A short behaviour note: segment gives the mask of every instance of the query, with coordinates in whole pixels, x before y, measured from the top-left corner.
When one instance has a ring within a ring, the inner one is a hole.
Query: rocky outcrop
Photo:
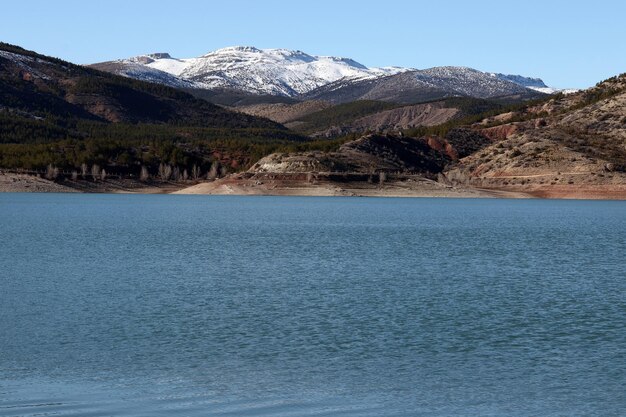
[[[506,139],[518,131],[518,126],[514,124],[508,124],[506,125],[497,126],[483,129],[479,129],[479,133],[493,141],[500,141]]]
[[[359,139],[348,142],[340,147],[337,151],[328,153],[320,152],[313,152],[284,154],[273,154],[260,160],[251,168],[250,172],[298,173],[307,172],[342,172],[349,173],[404,172],[419,173],[429,176],[435,177],[437,173],[441,172],[450,159],[443,150],[430,146],[427,141],[417,139],[386,135],[368,135]]]
[[[626,183],[626,75],[606,81],[587,91],[560,97],[542,104],[517,112],[514,118],[520,121],[482,129],[481,124],[476,126],[477,131],[495,142],[488,146],[461,159],[457,164],[447,167],[444,174],[449,181],[473,186],[510,189],[532,189],[541,195],[551,195],[549,189],[557,187],[563,192],[568,188],[590,189],[594,187],[623,187]],[[495,122],[492,117],[488,123]]]

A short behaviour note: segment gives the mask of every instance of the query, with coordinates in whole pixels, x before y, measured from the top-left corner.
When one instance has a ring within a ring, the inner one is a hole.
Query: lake
[[[626,405],[626,202],[521,200],[330,198],[130,195],[0,194],[0,416],[625,416]]]

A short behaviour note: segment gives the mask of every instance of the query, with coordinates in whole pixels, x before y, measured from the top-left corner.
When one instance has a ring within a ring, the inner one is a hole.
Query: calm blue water
[[[0,416],[626,416],[626,202],[320,198],[0,194]]]

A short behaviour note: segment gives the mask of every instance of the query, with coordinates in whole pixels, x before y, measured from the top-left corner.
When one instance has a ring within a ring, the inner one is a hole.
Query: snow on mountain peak
[[[305,93],[326,84],[342,79],[357,79],[370,78],[402,72],[404,69],[392,67],[384,68],[369,68],[349,58],[325,56],[314,56],[298,50],[278,49],[260,49],[249,46],[232,46],[213,51],[196,58],[176,59],[165,53],[145,55],[125,60],[132,63],[144,65],[151,80],[155,78],[151,70],[158,70],[187,82],[191,82],[198,88],[232,88],[252,93],[291,96]],[[133,66],[132,76],[140,78],[137,67]]]
[[[204,55],[205,56],[214,54],[233,53],[242,52],[255,53],[259,53],[262,51],[261,50],[255,47],[251,46],[230,46],[232,47],[227,47],[212,51]]]
[[[232,46],[213,51],[196,58],[178,59],[167,53],[153,53],[115,62],[118,74],[151,81],[163,82],[168,85],[207,89],[226,88],[239,90],[250,93],[276,95],[293,97],[310,92],[320,87],[340,81],[352,82],[383,77],[416,70],[409,68],[394,67],[370,68],[352,59],[343,57],[310,55],[300,50],[278,49],[261,49],[251,46]],[[526,77],[482,72],[468,67],[446,66],[417,71],[416,76],[420,81],[431,85],[434,80],[445,80],[464,94],[472,94],[478,89],[488,86],[488,90],[495,91],[502,88],[504,82],[545,92],[549,90],[541,80]]]

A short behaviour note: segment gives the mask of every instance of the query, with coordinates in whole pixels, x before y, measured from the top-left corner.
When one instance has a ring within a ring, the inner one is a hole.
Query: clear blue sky
[[[356,1],[348,0],[281,1],[275,0],[223,0],[219,1],[183,0],[174,1],[118,0],[99,1],[79,0],[32,0],[3,2],[0,29],[0,40],[78,63],[90,63],[154,52],[169,52],[176,57],[193,57],[225,46],[246,45],[261,47],[299,49],[312,54],[350,57],[368,66],[394,65],[421,68],[444,65],[468,66],[482,70],[542,77],[551,86],[581,88],[590,86],[601,80],[626,71],[626,2],[619,0],[522,1],[460,0],[405,1],[401,0]]]

